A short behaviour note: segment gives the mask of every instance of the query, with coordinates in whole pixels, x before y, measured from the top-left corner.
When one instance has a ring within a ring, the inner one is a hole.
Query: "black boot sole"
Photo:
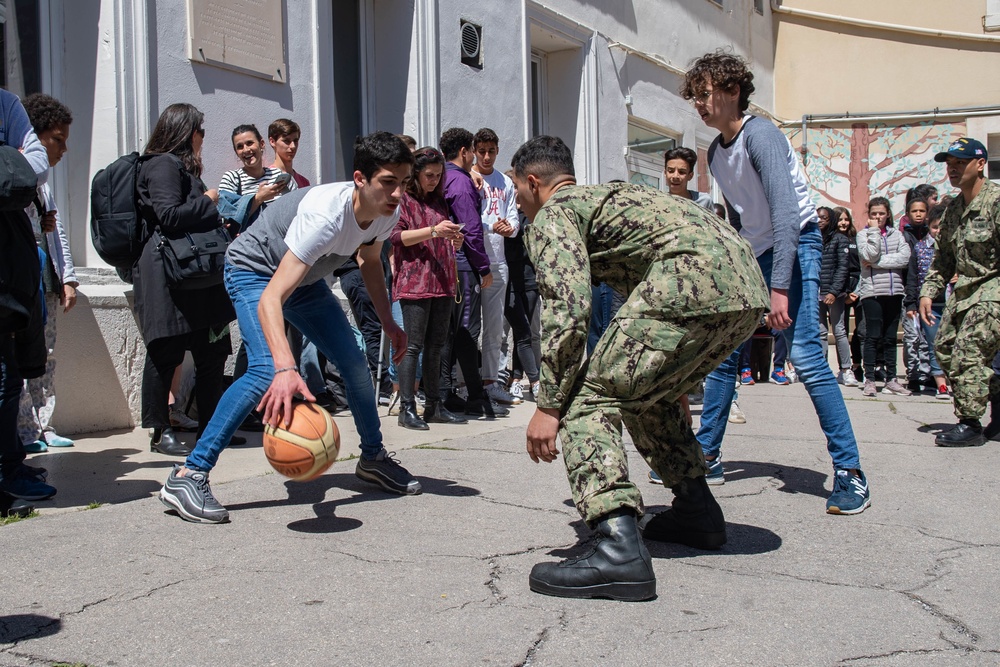
[[[180,450],[171,450],[164,448],[160,448],[156,443],[151,443],[150,448],[150,452],[171,456],[186,457],[194,450],[185,448]]]
[[[976,447],[984,445],[986,441],[986,437],[981,434],[975,437],[960,441],[956,441],[942,440],[939,438],[935,440],[935,444],[940,447],[953,448],[972,447]]]
[[[656,579],[639,582],[615,582],[579,587],[568,587],[549,584],[529,576],[529,587],[533,592],[558,597],[583,599],[604,598],[622,601],[643,601],[652,599],[656,597]]]

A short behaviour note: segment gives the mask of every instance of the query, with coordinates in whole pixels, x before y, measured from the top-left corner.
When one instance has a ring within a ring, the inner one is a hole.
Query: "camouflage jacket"
[[[950,279],[957,274],[958,278],[951,298],[957,311],[961,312],[982,301],[1000,301],[1000,186],[986,179],[980,191],[966,207],[961,196],[952,201],[942,218],[936,253],[921,291],[921,297],[935,298],[943,293]]]
[[[541,391],[536,404],[544,408],[562,408],[583,363],[591,312],[591,286],[603,282],[627,296],[643,281],[647,280],[640,294],[629,297],[615,320],[639,324],[651,321],[668,322],[685,317],[769,307],[769,294],[750,245],[726,222],[692,202],[642,186],[623,184],[560,187],[525,230],[525,244],[536,271],[538,285],[544,304],[541,317],[544,344],[541,363]]]

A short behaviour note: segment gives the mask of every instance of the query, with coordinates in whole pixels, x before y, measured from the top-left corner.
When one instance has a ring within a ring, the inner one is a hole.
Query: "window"
[[[531,134],[533,138],[547,133],[547,103],[546,92],[547,88],[546,75],[546,62],[544,54],[533,52],[531,57],[530,72],[531,120]]]
[[[987,141],[987,151],[989,158],[987,165],[987,169],[986,176],[1000,185],[1000,134],[989,134]]]
[[[762,15],[764,14],[764,0],[754,0],[754,10],[757,14]]]
[[[22,97],[29,94],[41,91],[41,36],[38,0],[19,0],[15,3],[8,0],[0,0],[0,21],[3,29],[0,33],[0,66],[0,86]]]
[[[667,190],[663,175],[665,152],[677,145],[677,140],[666,132],[633,118],[628,124],[626,155],[629,182],[648,186],[661,190]]]

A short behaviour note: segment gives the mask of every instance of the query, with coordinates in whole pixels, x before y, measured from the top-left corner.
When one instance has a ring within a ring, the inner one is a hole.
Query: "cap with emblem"
[[[975,139],[962,137],[951,143],[946,151],[937,153],[933,159],[937,162],[944,162],[949,156],[961,159],[988,159],[986,147],[979,141]]]

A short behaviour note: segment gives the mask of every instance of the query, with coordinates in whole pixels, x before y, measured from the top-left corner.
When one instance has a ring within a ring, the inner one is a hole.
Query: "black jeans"
[[[365,351],[369,367],[374,381],[378,378],[380,365],[381,367],[381,385],[378,389],[378,394],[389,395],[392,390],[392,385],[389,375],[387,366],[379,356],[382,332],[382,327],[359,268],[340,275],[340,285],[350,304],[356,325],[361,332],[365,345]]]
[[[143,374],[141,397],[142,427],[146,428],[163,429],[169,427],[169,391],[175,369],[183,362],[185,351],[190,350],[195,364],[196,398],[199,421],[198,437],[213,415],[223,391],[223,376],[225,363],[232,350],[229,332],[214,342],[210,341],[210,330],[206,328],[186,334],[161,338],[153,341],[146,346],[146,359]]]
[[[877,362],[880,358],[884,365],[886,381],[896,378],[896,341],[903,299],[902,295],[867,297],[861,301],[864,312],[865,332],[863,356],[865,379],[873,379]]]
[[[416,379],[416,368],[421,352],[423,352],[422,373],[425,395],[433,400],[440,396],[440,382],[441,352],[449,333],[451,310],[455,300],[451,297],[436,297],[416,300],[403,299],[399,301],[403,318],[403,327],[407,337],[407,352],[398,367],[398,381],[401,400],[406,401],[414,400],[413,390]]]
[[[443,400],[452,388],[452,369],[457,359],[461,367],[470,399],[480,398],[483,391],[479,357],[478,340],[481,328],[480,277],[473,271],[458,270],[458,294],[461,302],[451,304],[452,308],[449,334],[441,353],[440,382],[440,395]],[[423,377],[426,384],[427,375]]]
[[[17,428],[20,395],[23,387],[23,381],[16,357],[13,334],[0,334],[0,477],[17,469],[23,462],[26,456],[23,445],[18,435]]]
[[[539,378],[539,360],[535,358],[532,342],[531,322],[538,304],[539,299],[538,290],[523,291],[510,288],[508,294],[505,316],[512,330],[514,345],[512,368],[513,377],[520,378],[524,372],[531,383],[537,382]]]

